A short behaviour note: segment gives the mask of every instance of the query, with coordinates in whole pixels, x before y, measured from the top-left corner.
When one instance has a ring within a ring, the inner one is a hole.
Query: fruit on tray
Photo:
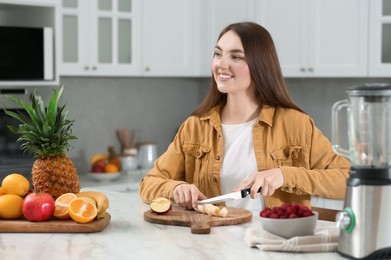
[[[172,210],[172,207],[171,202],[169,199],[162,197],[161,197],[154,199],[150,204],[150,209],[154,212],[158,214],[165,214]]]
[[[17,195],[13,194],[6,194],[0,196],[0,219],[14,219],[18,218],[22,216],[22,210],[23,198]]]
[[[108,149],[108,154],[104,153],[102,153],[94,154],[90,159],[91,167],[90,172],[95,173],[117,173],[117,172],[121,171],[122,167],[120,159],[113,146],[109,146]]]
[[[58,218],[59,219],[70,219],[68,207],[70,201],[78,197],[73,193],[66,193],[64,194],[63,194],[55,200],[55,204],[54,217]]]
[[[294,204],[283,204],[282,206],[270,208],[266,207],[260,212],[260,216],[266,218],[282,219],[285,218],[297,218],[306,217],[314,215],[314,214],[311,209],[304,205],[301,205],[296,203]]]
[[[2,191],[6,194],[14,194],[20,196],[24,196],[29,192],[30,188],[30,183],[27,178],[20,174],[16,173],[12,173],[4,177],[1,184]]]
[[[41,98],[34,92],[31,97],[32,101],[31,105],[18,98],[11,96],[5,95],[10,99],[24,108],[27,112],[28,116],[5,109],[5,114],[16,119],[21,122],[18,127],[8,126],[10,130],[21,135],[19,140],[23,141],[20,148],[25,152],[33,154],[36,159],[32,168],[32,183],[34,187],[34,191],[38,193],[42,192],[49,193],[54,199],[65,193],[78,193],[80,188],[78,173],[71,159],[65,155],[70,146],[69,141],[76,139],[71,130],[74,120],[67,119],[68,110],[67,112],[64,105],[59,109],[59,100],[63,92],[64,88],[63,85],[57,92],[55,89],[46,106]]]
[[[210,204],[206,204],[202,205],[197,205],[197,207],[195,210],[201,213],[207,214],[211,216],[221,217],[225,217],[224,218],[228,215],[228,211],[227,208],[224,207],[220,209],[220,208],[214,205]]]
[[[102,192],[94,191],[83,191],[76,194],[76,195],[78,198],[83,197],[87,197],[92,199],[96,202],[95,203],[97,209],[97,213],[96,217],[97,219],[104,218],[106,215],[106,211],[109,206],[109,200],[106,195]]]
[[[94,220],[97,216],[97,208],[95,204],[89,200],[88,200],[83,197],[79,197],[74,199],[69,202],[69,214],[71,218],[75,221],[79,223],[88,223]]]
[[[116,166],[119,172],[120,170],[121,172],[122,167],[120,158],[115,149],[113,146],[109,146],[108,149],[109,156],[108,161],[109,164],[112,164]]]
[[[107,160],[108,160],[109,156],[108,154],[104,153],[100,153],[96,154],[92,156],[91,156],[90,160],[90,164],[93,165],[97,162],[99,161],[103,161],[103,162]]]
[[[53,216],[55,208],[55,202],[53,198],[50,194],[41,192],[42,193],[36,193],[34,192],[27,195],[24,199],[22,206],[22,211],[23,215],[27,220],[32,221],[42,221],[49,220]]]

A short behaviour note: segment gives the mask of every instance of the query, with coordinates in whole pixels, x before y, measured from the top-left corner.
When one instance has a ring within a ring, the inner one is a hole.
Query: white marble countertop
[[[85,174],[79,174],[81,186],[83,188],[89,187],[103,189],[106,190],[124,192],[133,192],[138,191],[139,184],[142,178],[149,170],[137,169],[139,170],[131,171],[126,173],[122,172],[119,178],[111,181],[97,181],[93,179],[89,176]],[[311,199],[312,206],[341,210],[343,209],[343,200],[337,200],[315,197],[313,196]]]
[[[190,228],[186,227],[153,224],[143,220],[143,213],[150,207],[142,202],[136,192],[126,193],[102,190],[107,194],[110,200],[110,206],[108,210],[112,218],[108,225],[103,231],[96,233],[0,233],[0,260],[21,260],[32,259],[46,260],[79,259],[83,260],[88,259],[113,259],[117,260],[126,259],[199,259],[205,260],[210,259],[294,259],[315,259],[320,260],[345,259],[336,253],[293,253],[263,252],[257,249],[248,247],[243,241],[246,228],[259,226],[260,224],[257,220],[258,213],[254,211],[254,216],[251,222],[240,225],[216,227],[211,227],[211,233],[206,235],[199,235],[191,234]],[[329,225],[332,223],[320,221],[319,225]]]

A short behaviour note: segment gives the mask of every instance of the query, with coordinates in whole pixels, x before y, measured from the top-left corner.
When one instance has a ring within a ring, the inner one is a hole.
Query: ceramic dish
[[[315,230],[318,217],[318,212],[313,211],[314,215],[312,216],[296,218],[276,219],[260,217],[262,226],[264,230],[284,238],[291,238],[297,236],[306,236],[313,235]]]
[[[120,172],[112,173],[98,173],[88,172],[87,175],[94,179],[98,181],[110,181],[116,179],[120,176],[121,173]]]

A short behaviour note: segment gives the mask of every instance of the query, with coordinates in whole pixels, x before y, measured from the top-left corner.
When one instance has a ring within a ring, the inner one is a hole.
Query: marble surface
[[[190,228],[186,227],[153,224],[143,220],[143,213],[150,208],[141,201],[136,191],[127,193],[101,190],[106,193],[110,200],[110,206],[108,210],[112,217],[109,224],[103,231],[96,233],[71,233],[67,234],[57,233],[0,233],[0,260],[19,260],[33,259],[46,260],[79,259],[83,260],[88,259],[117,259],[200,259],[204,260],[227,259],[311,259],[323,260],[344,259],[336,253],[295,253],[263,252],[257,249],[248,247],[243,241],[246,228],[261,226],[257,219],[258,212],[254,212],[254,217],[252,221],[245,224],[232,226],[212,227],[210,234],[204,235],[191,234]],[[320,221],[318,225],[329,225],[332,223]]]

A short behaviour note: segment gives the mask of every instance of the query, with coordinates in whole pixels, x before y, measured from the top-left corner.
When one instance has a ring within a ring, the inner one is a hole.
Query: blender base
[[[382,260],[391,259],[391,247],[386,247],[388,248],[384,248],[377,250],[366,256],[361,258],[356,258],[350,255],[348,255],[342,252],[336,251],[342,256],[350,259],[363,260]]]
[[[369,185],[361,183],[356,186],[352,186],[357,182],[354,178],[349,178],[346,193],[344,208],[343,212],[348,213],[350,221],[347,223],[348,225],[340,231],[337,253],[352,259],[391,259],[391,209],[390,205],[391,197],[391,184],[379,185]],[[380,183],[386,183],[385,180]]]

